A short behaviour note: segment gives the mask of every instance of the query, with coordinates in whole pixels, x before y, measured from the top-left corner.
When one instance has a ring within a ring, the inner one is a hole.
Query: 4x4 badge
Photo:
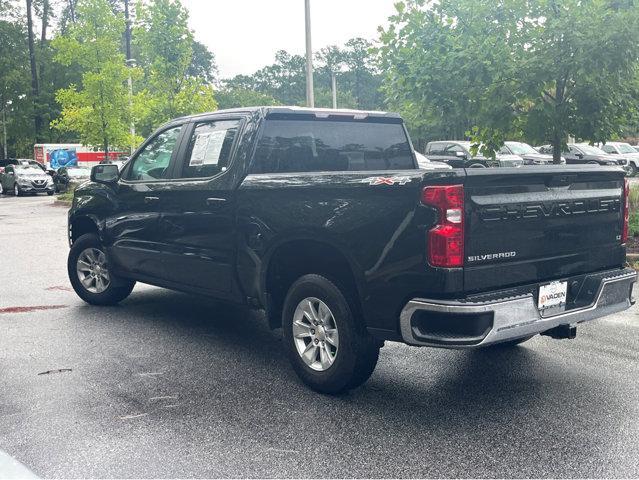
[[[395,184],[404,185],[410,182],[412,178],[405,176],[395,176],[393,177],[369,177],[361,180],[362,183],[367,183],[372,186],[379,185],[393,185]]]

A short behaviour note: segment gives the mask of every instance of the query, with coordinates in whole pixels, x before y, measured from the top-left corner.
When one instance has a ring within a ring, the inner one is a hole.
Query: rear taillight
[[[431,186],[423,189],[421,202],[425,205],[435,207],[439,212],[437,224],[427,233],[428,248],[428,262],[431,266],[449,268],[462,267],[464,262],[464,193],[462,185],[452,185],[448,186]]]
[[[630,190],[629,185],[629,181],[626,177],[624,180],[624,200],[623,223],[622,236],[621,240],[623,244],[628,240],[629,224],[629,196]]]

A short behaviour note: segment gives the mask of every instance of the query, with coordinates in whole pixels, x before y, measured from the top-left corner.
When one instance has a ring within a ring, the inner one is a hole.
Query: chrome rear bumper
[[[637,273],[630,269],[616,270],[602,279],[593,301],[590,305],[565,311],[551,316],[542,316],[537,308],[535,297],[531,294],[490,302],[442,301],[416,298],[408,302],[400,314],[400,332],[405,343],[412,345],[429,346],[449,348],[475,348],[520,338],[544,332],[561,325],[573,325],[622,311],[634,304],[632,296],[633,285],[637,279]],[[476,318],[483,322],[492,317],[492,322],[488,323],[484,331],[473,337],[453,335],[427,338],[416,326],[414,319],[417,312],[428,318],[428,314],[442,318],[450,317],[452,319],[467,318],[470,323]]]

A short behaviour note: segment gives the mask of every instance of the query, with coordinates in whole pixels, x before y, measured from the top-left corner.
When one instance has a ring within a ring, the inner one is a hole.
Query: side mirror
[[[100,164],[94,166],[91,171],[90,179],[94,182],[106,184],[112,184],[117,182],[119,177],[119,170],[117,165],[111,164]]]
[[[456,156],[460,158],[465,159],[467,158],[467,156],[465,152],[461,152],[457,151],[456,153],[455,151]]]

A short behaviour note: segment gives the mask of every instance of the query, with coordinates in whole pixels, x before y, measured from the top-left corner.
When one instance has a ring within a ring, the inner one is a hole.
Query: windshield
[[[624,153],[636,153],[636,151],[631,145],[624,143],[619,143],[621,144],[617,144],[618,151],[623,154]]]
[[[89,169],[81,168],[68,168],[67,171],[69,177],[89,177],[90,175],[90,171]]]
[[[600,149],[596,147],[586,144],[580,144],[575,146],[577,147],[577,148],[583,151],[583,153],[591,155],[607,155],[607,153]]]
[[[505,142],[506,146],[510,149],[512,153],[517,155],[530,154],[536,154],[538,153],[534,148],[529,145],[525,143],[517,142]]]
[[[37,167],[30,165],[15,165],[14,168],[16,172],[16,173],[31,174],[39,174],[43,173],[41,169]]]

